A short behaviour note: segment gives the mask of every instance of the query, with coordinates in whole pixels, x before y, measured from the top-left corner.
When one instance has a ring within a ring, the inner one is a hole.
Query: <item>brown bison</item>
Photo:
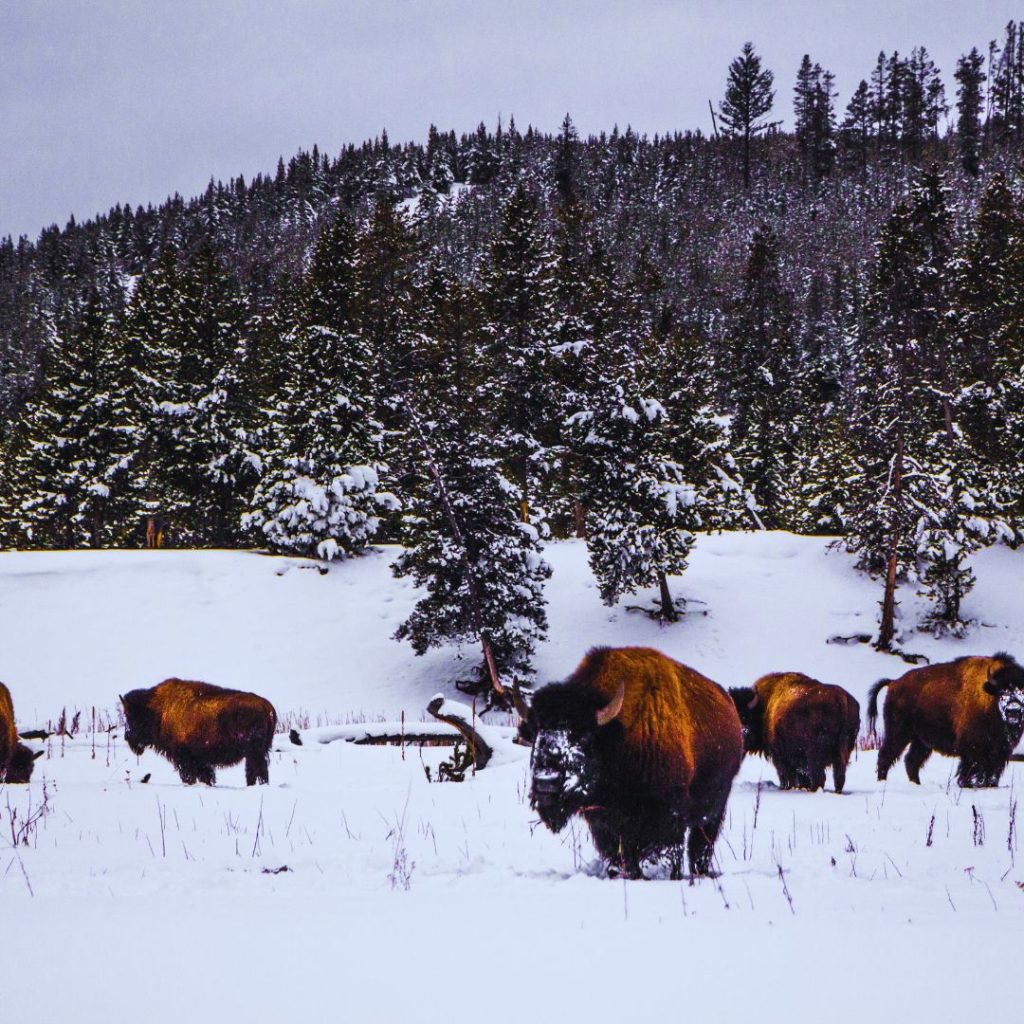
[[[860,728],[860,708],[858,702],[841,687],[821,683],[803,674],[792,672],[765,674],[751,687],[733,688],[729,691],[736,705],[743,726],[745,752],[765,756],[777,768],[781,788],[816,790],[825,786],[826,767],[831,765],[835,792],[842,793],[846,770]]]
[[[876,723],[878,694],[883,687],[890,688],[884,706],[884,738],[878,754],[877,773],[879,780],[885,780],[890,768],[909,744],[905,765],[910,781],[920,783],[920,769],[933,751],[960,758],[956,777],[962,787],[997,786],[1011,754],[1024,732],[1024,669],[1008,654],[998,653],[993,657],[963,657],[951,662],[914,669],[895,680],[881,680],[869,690],[868,723],[872,730]]]
[[[680,877],[684,839],[689,829],[687,848],[691,874],[711,875],[712,856],[732,782],[743,757],[740,723],[733,703],[722,688],[697,672],[650,648],[592,649],[567,680],[537,690],[523,732],[533,738],[531,802],[548,828],[559,833],[573,814],[583,814],[598,851],[610,864],[634,878],[642,877],[642,861],[668,856],[673,877]]]
[[[42,755],[43,751],[34,752],[20,741],[15,725],[15,720],[11,695],[9,690],[5,684],[0,683],[0,781],[19,784],[28,783],[32,774],[35,760]]]
[[[207,683],[169,679],[152,688],[131,691],[121,697],[126,722],[125,741],[136,756],[150,746],[171,760],[185,785],[201,782],[212,786],[215,781],[215,767],[233,765],[244,759],[247,785],[269,783],[268,757],[277,721],[275,709],[269,702],[255,694],[222,688]]]

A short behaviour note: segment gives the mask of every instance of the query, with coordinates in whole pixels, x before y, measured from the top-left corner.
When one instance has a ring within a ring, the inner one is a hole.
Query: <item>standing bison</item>
[[[889,770],[909,744],[905,764],[910,781],[920,783],[920,769],[933,751],[960,758],[957,775],[961,787],[997,786],[1011,754],[1024,732],[1024,669],[1008,654],[998,653],[993,657],[963,657],[951,662],[914,669],[895,680],[880,680],[869,691],[868,724],[874,730],[879,692],[885,687],[890,688],[884,704],[884,736],[877,762],[878,780],[885,780]]]
[[[35,760],[42,755],[43,751],[33,753],[25,744],[21,743],[16,729],[12,698],[9,690],[5,684],[0,683],[0,781],[17,784],[29,783],[32,774]]]
[[[687,849],[691,874],[710,876],[714,844],[720,829],[731,785],[743,757],[740,723],[733,703],[723,689],[697,672],[650,648],[592,649],[566,681],[546,686],[536,693],[523,732],[533,737],[531,803],[547,827],[559,833],[573,814],[583,814],[599,854],[631,877],[640,878],[642,861],[668,855],[673,877],[680,877],[684,839],[689,829]]]
[[[140,756],[146,747],[152,747],[170,760],[186,785],[201,782],[212,786],[215,781],[215,767],[233,765],[244,759],[247,785],[269,783],[268,757],[277,721],[276,711],[269,702],[255,694],[222,688],[207,683],[168,679],[152,688],[135,690],[121,697],[126,722],[125,739],[132,752]]]
[[[734,688],[729,691],[736,705],[743,726],[745,752],[764,755],[777,768],[781,789],[799,788],[816,790],[824,787],[827,765],[832,767],[835,792],[842,793],[846,770],[860,728],[860,708],[858,702],[841,687],[821,683],[802,673],[771,673],[762,677],[752,687]]]

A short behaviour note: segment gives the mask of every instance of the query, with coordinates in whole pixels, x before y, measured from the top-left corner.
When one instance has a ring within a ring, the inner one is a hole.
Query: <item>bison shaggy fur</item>
[[[151,688],[132,691],[121,697],[126,723],[125,741],[137,756],[149,746],[167,757],[179,772],[182,782],[215,784],[215,767],[233,765],[244,759],[247,785],[269,783],[268,757],[277,723],[276,709],[266,700],[256,694],[222,688],[202,682],[168,679]]]
[[[801,673],[768,673],[749,687],[729,689],[743,725],[745,752],[765,756],[777,768],[781,788],[819,789],[824,787],[827,767],[831,766],[835,791],[842,793],[848,763],[859,733],[860,709],[858,702],[843,688],[822,683]]]
[[[631,877],[642,877],[642,862],[668,857],[673,877],[681,876],[684,841],[692,875],[711,875],[713,851],[732,783],[743,757],[741,729],[735,707],[725,690],[696,671],[650,648],[593,648],[566,681],[539,688],[530,707],[527,735],[533,735],[531,803],[550,830],[559,832],[573,814],[582,813],[599,854]]]
[[[21,784],[29,782],[33,771],[35,759],[42,755],[42,751],[34,752],[20,741],[16,728],[12,698],[9,690],[5,684],[0,683],[0,781]]]
[[[875,727],[879,691],[888,688],[883,710],[884,734],[878,757],[877,770],[878,780],[885,780],[891,767],[909,745],[904,764],[910,781],[920,784],[920,770],[931,753],[936,750],[945,755],[959,757],[957,777],[961,787],[996,786],[1024,729],[1024,669],[1009,655],[1001,652],[992,657],[963,657],[954,661],[914,669],[895,680],[881,680],[869,691],[868,722],[871,729]]]

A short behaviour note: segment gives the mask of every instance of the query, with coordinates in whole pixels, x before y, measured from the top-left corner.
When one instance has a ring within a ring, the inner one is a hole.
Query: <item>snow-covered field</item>
[[[389,637],[413,604],[415,591],[387,571],[395,550],[383,549],[322,575],[302,562],[234,552],[7,553],[0,555],[0,676],[11,688],[22,729],[82,712],[75,740],[50,739],[30,787],[0,787],[0,891],[7,934],[0,972],[3,1020],[271,1021],[299,1017],[344,1021],[610,1020],[652,1012],[671,1020],[859,1021],[867,1017],[942,1020],[1014,1012],[1019,1003],[1012,961],[1024,921],[1024,853],[1017,840],[1016,806],[1024,765],[1012,765],[998,790],[960,791],[951,777],[955,761],[935,756],[915,788],[897,765],[885,787],[874,780],[874,753],[856,754],[844,795],[779,792],[770,765],[748,758],[734,788],[718,851],[721,879],[696,883],[611,881],[601,877],[584,827],[553,836],[537,823],[527,804],[528,750],[459,783],[428,782],[423,765],[436,766],[449,750],[316,743],[317,726],[404,716],[415,723],[435,691],[455,696],[451,681],[467,668],[447,649],[419,659]],[[691,600],[687,619],[665,629],[635,611],[601,606],[578,542],[548,546],[550,640],[538,653],[539,682],[565,676],[592,644],[652,644],[727,685],[745,685],[767,670],[796,669],[845,686],[863,702],[868,685],[907,666],[866,646],[825,644],[829,636],[871,631],[879,589],[821,540],[763,534],[703,537],[675,591]],[[100,727],[116,714],[117,694],[173,675],[254,690],[271,699],[287,722],[312,729],[301,748],[278,736],[268,787],[245,788],[242,767],[220,770],[216,788],[184,787],[158,754],[130,755],[118,733],[89,733],[94,707]],[[965,642],[937,641],[908,629],[903,646],[937,660],[1004,649],[1024,655],[1023,554],[993,549],[975,559],[979,583],[964,609],[979,622]],[[908,591],[901,595],[906,626],[916,622],[924,606]]]

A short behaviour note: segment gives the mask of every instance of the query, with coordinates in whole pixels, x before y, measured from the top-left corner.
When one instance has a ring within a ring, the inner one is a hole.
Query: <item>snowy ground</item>
[[[10,934],[0,965],[2,1005],[41,1021],[277,1020],[302,1014],[332,1021],[613,1019],[649,1012],[681,1020],[861,1021],[866,1015],[917,1020],[1015,1011],[1019,1000],[1008,963],[1024,917],[1024,853],[1017,840],[1016,806],[1024,765],[1013,765],[997,791],[960,791],[951,780],[954,761],[935,756],[914,788],[898,765],[885,787],[874,781],[872,752],[856,755],[843,796],[778,792],[770,765],[748,758],[733,791],[718,855],[723,875],[717,882],[609,881],[600,875],[584,828],[553,836],[537,824],[526,802],[528,751],[463,783],[428,783],[425,772],[449,751],[277,742],[269,787],[245,789],[241,767],[221,770],[216,788],[183,788],[169,765],[153,753],[132,757],[117,734],[88,733],[94,707],[101,727],[115,711],[118,693],[174,674],[262,692],[300,727],[398,716],[417,721],[430,697],[465,669],[450,650],[419,659],[388,637],[412,605],[415,591],[386,571],[394,552],[385,550],[321,575],[298,562],[240,553],[0,554],[0,677],[11,686],[22,729],[80,710],[83,727],[74,741],[50,741],[30,787],[0,787],[0,897]],[[687,620],[664,630],[640,614],[599,604],[579,543],[551,545],[550,637],[537,659],[541,681],[565,676],[591,644],[651,643],[729,686],[748,683],[766,670],[797,669],[846,686],[862,701],[870,683],[905,666],[864,646],[826,645],[829,635],[871,631],[878,588],[819,540],[770,534],[703,537],[677,592],[692,600]],[[966,610],[980,622],[966,641],[941,643],[908,630],[904,646],[936,659],[1005,649],[1024,655],[1020,554],[984,552],[974,565],[980,580]],[[922,606],[910,593],[902,595],[908,626]]]

